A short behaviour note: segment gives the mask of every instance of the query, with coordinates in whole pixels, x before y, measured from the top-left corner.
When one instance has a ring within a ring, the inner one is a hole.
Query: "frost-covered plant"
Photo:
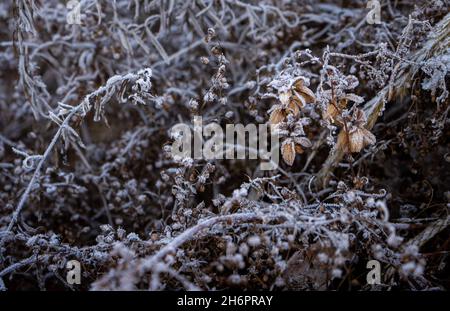
[[[54,289],[99,290],[165,289],[216,290],[233,288],[281,290],[370,289],[447,289],[448,216],[448,133],[449,1],[388,1],[382,8],[381,25],[366,24],[366,0],[347,1],[345,6],[334,1],[231,0],[115,1],[81,0],[81,25],[67,24],[68,9],[61,1],[10,0],[0,3],[0,203],[0,290]],[[170,128],[179,122],[189,123],[198,116],[206,123],[269,123],[281,139],[280,152],[284,161],[275,171],[259,171],[259,161],[173,157],[170,153]],[[383,266],[382,284],[375,286],[366,284],[367,261],[378,260]],[[67,284],[66,263],[74,258],[82,263],[82,285]]]

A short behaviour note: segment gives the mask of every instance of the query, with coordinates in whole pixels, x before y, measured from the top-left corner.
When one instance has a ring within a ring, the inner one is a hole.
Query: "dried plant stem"
[[[15,210],[12,215],[12,218],[8,226],[6,231],[9,233],[17,222],[19,215],[23,208],[36,182],[40,175],[42,167],[52,151],[54,147],[61,135],[63,131],[68,124],[70,120],[75,114],[81,106],[81,105],[74,108],[66,117],[56,133],[47,148],[37,165],[32,177],[25,191],[22,195],[18,204]]]
[[[450,14],[447,14],[436,26],[429,41],[412,57],[412,60],[401,64],[400,69],[396,71],[399,75],[394,79],[390,79],[394,82],[386,86],[373,98],[364,105],[363,109],[367,116],[366,130],[372,129],[384,108],[386,102],[391,101],[402,93],[408,87],[407,85],[412,79],[417,71],[417,66],[411,66],[411,64],[419,64],[428,59],[443,52],[445,46],[444,41],[448,41],[450,29]],[[343,158],[344,154],[344,148],[341,143],[336,145],[334,152],[330,153],[322,168],[317,175],[316,184],[318,185],[325,186],[333,170]]]
[[[439,233],[446,229],[450,224],[450,216],[448,216],[444,219],[440,219],[434,222],[427,226],[428,227],[415,237],[407,242],[407,245],[416,245],[420,248],[421,247]]]
[[[236,214],[226,215],[214,217],[200,222],[196,225],[188,229],[181,234],[176,237],[168,244],[160,249],[156,254],[149,258],[145,260],[145,265],[150,268],[162,260],[165,256],[174,251],[186,242],[194,239],[196,234],[200,233],[203,230],[210,228],[214,225],[218,223],[225,222],[251,222],[257,220],[262,220],[264,216],[254,213],[238,213]]]
[[[41,170],[45,162],[51,153],[58,140],[66,129],[69,127],[69,123],[73,116],[81,111],[82,116],[84,116],[89,112],[92,107],[90,103],[90,99],[103,95],[102,103],[108,100],[112,97],[117,86],[121,85],[125,81],[131,81],[137,79],[137,75],[133,74],[125,74],[127,75],[113,77],[107,81],[106,85],[99,88],[85,97],[84,101],[70,110],[60,125],[56,133],[40,159],[35,169],[32,177],[20,199],[20,200],[12,215],[12,218],[5,232],[6,233],[11,232],[14,226],[17,222],[19,216],[27,201],[27,200],[41,173]],[[6,236],[5,233],[3,239],[0,242],[0,246]],[[96,106],[96,115],[98,112]]]

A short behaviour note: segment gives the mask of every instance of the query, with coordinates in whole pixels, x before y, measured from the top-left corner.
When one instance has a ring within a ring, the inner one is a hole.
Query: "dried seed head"
[[[215,32],[214,28],[208,28],[208,36],[213,37],[214,37],[216,33]]]
[[[206,43],[209,43],[216,35],[214,28],[209,28],[206,36],[204,39]]]

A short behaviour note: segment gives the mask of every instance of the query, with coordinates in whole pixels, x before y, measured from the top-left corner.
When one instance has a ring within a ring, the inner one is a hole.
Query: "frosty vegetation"
[[[367,23],[366,0],[335,1],[231,0],[80,0],[81,24],[68,24],[66,1],[48,0],[8,0],[0,2],[0,290],[131,290],[135,289],[172,290],[266,289],[271,290],[441,290],[449,288],[450,155],[449,140],[450,5],[448,0],[381,0],[380,23]],[[279,169],[261,171],[257,160],[173,158],[169,152],[172,141],[169,129],[179,122],[190,124],[194,117],[202,117],[204,123],[233,124],[271,124],[281,139]],[[368,285],[366,262],[377,259],[381,264],[381,285]],[[77,259],[81,264],[81,285],[68,284],[66,262]]]

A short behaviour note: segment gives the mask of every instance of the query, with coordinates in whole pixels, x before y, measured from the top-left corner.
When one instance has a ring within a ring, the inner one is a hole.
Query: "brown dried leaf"
[[[281,151],[283,159],[287,165],[292,166],[295,159],[296,152],[295,151],[295,146],[294,142],[290,141],[286,141],[282,144]]]
[[[367,119],[365,114],[363,110],[358,108],[354,110],[353,117],[355,120],[356,124],[360,127],[361,127],[366,123]]]
[[[359,153],[363,148],[376,142],[376,138],[371,132],[366,129],[362,127],[358,127],[354,130],[350,131],[347,138],[346,130],[341,131],[338,137],[338,143],[342,148],[344,152],[349,153]]]
[[[275,125],[285,120],[286,114],[285,110],[281,108],[277,108],[272,111],[269,119],[269,123]]]
[[[337,146],[340,146],[345,153],[349,153],[349,142],[347,134],[345,130],[341,130],[338,136],[337,141]]]
[[[366,146],[374,144],[376,142],[376,138],[374,134],[373,134],[368,130],[364,128],[361,129],[364,139],[364,146]]]
[[[286,107],[289,105],[291,96],[292,94],[289,90],[288,92],[284,92],[280,93],[278,98],[283,106]]]
[[[293,92],[294,94],[292,98],[292,99],[296,101],[300,108],[304,107],[306,105],[307,101],[306,101],[304,96],[298,92],[294,90]]]
[[[333,123],[341,124],[343,122],[338,122],[339,111],[338,108],[342,110],[346,108],[347,104],[347,100],[345,99],[341,99],[343,100],[340,100],[338,105],[335,104],[337,103],[329,103],[326,110],[323,114],[323,118],[332,122]]]
[[[309,148],[312,147],[312,143],[311,142],[308,138],[304,137],[297,137],[294,139],[295,143],[296,143],[302,146],[303,147]]]
[[[302,96],[307,103],[314,103],[316,100],[314,92],[310,89],[304,85],[304,81],[301,79],[300,79],[294,84],[293,89],[296,91]]]
[[[338,111],[334,105],[328,103],[326,111],[323,114],[323,119],[328,120],[333,123],[334,123],[335,119],[338,114]]]
[[[364,139],[363,132],[359,128],[354,131],[349,133],[349,137],[350,143],[349,141],[350,152],[355,153],[357,153],[361,151],[364,147]]]
[[[295,150],[297,154],[302,154],[304,151],[302,147],[300,146],[302,145],[296,144],[295,145]]]
[[[300,112],[300,107],[301,107],[297,101],[293,98],[290,102],[288,106],[288,107],[293,114],[294,116],[298,116]]]

